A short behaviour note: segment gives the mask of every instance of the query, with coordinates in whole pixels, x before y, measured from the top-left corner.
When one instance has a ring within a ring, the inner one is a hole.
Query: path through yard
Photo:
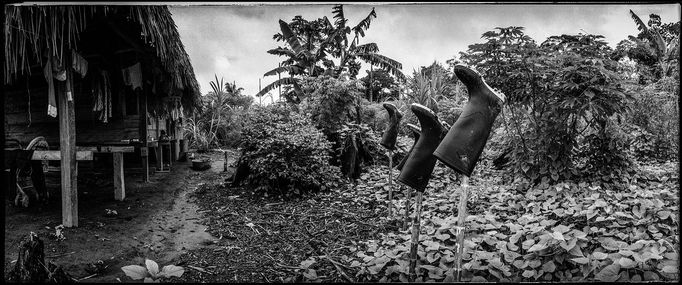
[[[64,266],[65,270],[76,278],[91,276],[87,281],[96,282],[113,282],[129,280],[119,268],[131,264],[143,264],[145,258],[153,259],[161,265],[166,265],[188,251],[213,244],[214,239],[200,223],[201,216],[198,212],[198,208],[188,194],[209,181],[222,180],[224,175],[223,168],[223,156],[217,153],[212,155],[215,159],[211,169],[206,171],[195,171],[190,168],[191,162],[174,164],[172,173],[158,173],[151,176],[151,183],[142,184],[140,174],[129,174],[126,178],[127,198],[121,202],[114,200],[112,183],[106,180],[107,175],[102,175],[101,179],[81,179],[93,183],[79,183],[79,227],[63,230],[64,240],[59,241],[52,237],[61,220],[58,196],[48,207],[38,214],[33,210],[19,209],[6,202],[5,219],[5,273],[13,268],[17,255],[17,250],[20,239],[31,231],[36,232],[45,243],[46,260]],[[107,215],[107,209],[117,213]],[[97,271],[97,265],[101,261],[100,268],[105,268]]]

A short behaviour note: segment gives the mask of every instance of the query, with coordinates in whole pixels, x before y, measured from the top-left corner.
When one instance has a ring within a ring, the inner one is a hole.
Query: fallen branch
[[[205,273],[213,275],[214,273],[209,271],[202,268],[189,265],[186,266],[197,271],[202,272],[200,273]]]
[[[76,253],[75,251],[73,252],[67,253],[55,255],[50,256],[46,256],[46,258],[53,258],[65,256],[70,255]]]
[[[355,283],[355,281],[348,276],[339,265],[339,263],[333,260],[327,255],[325,255],[325,258],[332,263],[338,272],[348,281],[352,283]]]
[[[75,280],[78,282],[94,277],[98,275],[97,273],[91,275]]]

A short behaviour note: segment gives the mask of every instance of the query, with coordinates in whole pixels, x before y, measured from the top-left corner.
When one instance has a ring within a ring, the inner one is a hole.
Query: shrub
[[[346,81],[327,76],[321,76],[319,77],[309,78],[303,79],[301,83],[305,96],[304,102],[301,103],[301,112],[310,114],[311,118],[315,125],[327,135],[337,132],[346,123],[357,117],[357,111],[356,106],[363,94],[358,90],[361,85],[360,81],[356,80],[350,80]]]
[[[275,190],[284,195],[297,194],[309,191],[323,190],[328,187],[338,185],[339,173],[338,167],[329,165],[331,144],[319,130],[315,128],[308,118],[295,112],[285,105],[275,104],[264,107],[255,107],[251,109],[242,132],[241,146],[242,150],[242,162],[247,164],[249,169],[248,183],[257,190],[270,192]]]

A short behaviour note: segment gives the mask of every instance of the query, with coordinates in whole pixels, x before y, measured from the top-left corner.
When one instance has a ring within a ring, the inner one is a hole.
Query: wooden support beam
[[[58,116],[60,132],[61,172],[62,221],[62,224],[66,227],[78,227],[78,221],[77,162],[75,122],[75,113],[71,82],[73,73],[68,67],[67,70],[67,79],[64,83],[58,82],[60,92],[58,92]]]
[[[39,150],[34,151],[31,160],[62,160],[63,154],[63,150],[49,150],[45,151]],[[79,150],[75,152],[75,160],[80,161],[88,161],[93,160],[93,151],[85,150]]]
[[[134,146],[78,146],[77,149],[79,151],[90,151],[94,153],[131,153],[135,151],[135,150]]]
[[[124,166],[123,153],[117,152],[113,154],[114,181],[115,200],[122,201],[125,199],[125,192],[124,169],[123,171]]]
[[[139,107],[140,125],[139,129],[140,141],[142,144],[141,151],[143,170],[144,168],[143,178],[143,182],[149,182],[148,147],[148,132],[147,115],[148,115],[146,90],[142,92],[138,94],[138,99],[141,95],[143,97],[139,99]]]

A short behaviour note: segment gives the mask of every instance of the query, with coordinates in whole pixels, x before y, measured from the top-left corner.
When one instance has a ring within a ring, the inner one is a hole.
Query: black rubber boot
[[[412,146],[408,152],[402,159],[398,165],[397,164],[396,169],[400,171],[403,167],[409,156],[414,148],[414,147],[419,139],[421,131],[419,127],[415,125],[411,124],[408,123],[407,126],[412,132],[414,138],[414,142]]]
[[[394,150],[395,148],[398,132],[398,128],[402,115],[397,108],[393,104],[389,103],[383,103],[383,107],[388,111],[389,117],[389,121],[388,125],[383,134],[380,144],[389,150]]]
[[[433,154],[438,159],[454,170],[467,176],[471,174],[487,141],[494,121],[500,111],[505,100],[504,95],[494,91],[484,80],[479,73],[463,65],[455,65],[455,75],[466,85],[469,95],[469,99],[461,114]]]
[[[444,136],[447,130],[442,126],[435,113],[426,107],[418,104],[412,104],[411,109],[418,119],[421,127],[421,134],[403,167],[398,179],[398,181],[414,189],[419,192],[423,192],[427,185],[437,160],[432,154]]]

